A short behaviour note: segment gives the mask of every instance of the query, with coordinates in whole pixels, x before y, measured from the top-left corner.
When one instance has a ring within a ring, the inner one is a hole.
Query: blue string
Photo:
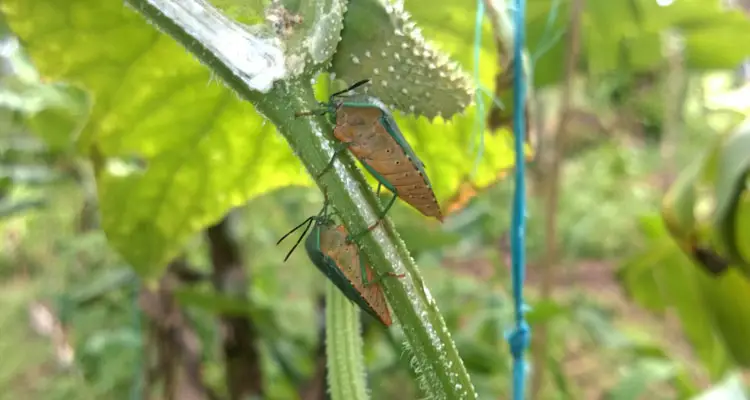
[[[514,18],[513,79],[513,131],[515,142],[515,186],[511,227],[512,273],[512,283],[515,318],[515,329],[507,336],[513,360],[513,400],[524,400],[526,366],[524,358],[524,351],[528,348],[530,339],[530,329],[524,317],[523,285],[525,278],[525,217],[526,213],[525,164],[524,150],[526,121],[525,122],[526,79],[523,63],[523,51],[525,44],[525,0],[514,0],[515,7]]]

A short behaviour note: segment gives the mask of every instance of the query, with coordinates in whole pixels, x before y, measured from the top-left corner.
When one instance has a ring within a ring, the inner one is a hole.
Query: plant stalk
[[[328,382],[329,391],[332,400],[365,400],[369,398],[367,394],[366,386],[363,349],[363,340],[360,334],[360,320],[359,311],[335,286],[332,282],[326,282],[326,351],[329,371]]]
[[[219,315],[219,321],[223,329],[227,333],[222,339],[227,387],[230,400],[238,400],[253,396],[263,396],[264,392],[262,375],[260,350],[258,347],[260,336],[253,321],[247,316],[227,315]],[[247,281],[243,259],[238,241],[233,235],[230,224],[234,214],[230,213],[221,220],[206,229],[205,233],[208,240],[213,276],[213,284],[216,291],[222,295],[241,300],[247,302]]]
[[[333,154],[333,144],[330,138],[333,127],[324,117],[295,118],[295,112],[313,109],[318,105],[311,85],[312,73],[274,81],[266,93],[258,92],[267,88],[263,79],[275,77],[276,72],[261,68],[252,70],[267,60],[271,70],[276,51],[260,38],[254,37],[245,30],[234,27],[235,23],[225,18],[205,2],[197,0],[126,0],[129,4],[160,29],[171,36],[206,65],[230,88],[240,97],[252,103],[257,111],[273,123],[310,174],[314,177],[323,169]],[[384,279],[383,284],[386,296],[398,320],[401,324],[426,396],[435,399],[472,399],[477,397],[467,372],[435,303],[424,283],[417,267],[387,218],[384,223],[359,240],[359,247],[374,270],[380,274],[388,272],[405,273],[404,279]],[[315,183],[327,193],[348,232],[361,232],[377,220],[378,201],[360,170],[356,169],[352,157],[345,154]],[[238,50],[246,52],[242,58],[237,57]],[[228,39],[234,44],[231,48],[224,44]],[[231,64],[238,59],[244,60],[243,64]],[[247,127],[237,127],[239,135]],[[221,37],[212,33],[218,30],[222,31]],[[254,48],[259,43],[267,47]],[[276,66],[283,71],[283,64]]]
[[[544,144],[545,154],[540,154],[545,173],[542,177],[541,187],[544,194],[545,212],[545,256],[539,266],[541,278],[540,296],[542,301],[551,298],[554,284],[554,267],[559,264],[557,225],[559,194],[562,175],[561,169],[563,160],[568,117],[572,107],[572,97],[575,81],[575,69],[579,54],[580,44],[581,17],[584,9],[584,0],[572,0],[569,19],[569,29],[567,33],[566,54],[563,85],[561,92],[561,101],[559,113],[559,123],[556,131],[553,135],[549,135],[550,145]],[[531,399],[542,399],[542,389],[544,385],[549,346],[548,339],[548,327],[546,323],[541,323],[535,327],[535,334],[532,339],[532,356],[534,371],[531,384]]]
[[[676,159],[678,143],[683,127],[683,110],[687,93],[687,78],[684,66],[684,39],[676,31],[666,31],[663,37],[666,56],[666,63],[664,71],[665,86],[664,95],[663,131],[659,150],[662,162],[660,183],[662,192],[667,192],[676,174]]]

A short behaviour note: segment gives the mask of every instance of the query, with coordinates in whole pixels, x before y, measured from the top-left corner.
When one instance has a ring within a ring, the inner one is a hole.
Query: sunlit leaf
[[[8,68],[14,73],[9,75],[0,77],[0,107],[19,112],[25,122],[25,127],[42,138],[50,149],[54,151],[64,151],[72,148],[74,138],[80,131],[86,121],[90,105],[87,93],[82,89],[62,83],[47,83],[42,81],[32,68],[28,59],[24,54],[16,39],[11,37],[6,39],[4,60],[8,62]]]
[[[114,247],[142,274],[156,274],[180,249],[189,238],[236,206],[261,193],[292,184],[310,185],[311,181],[280,136],[246,103],[211,78],[211,72],[199,63],[172,39],[160,33],[140,16],[117,1],[76,0],[64,2],[45,0],[10,0],[2,2],[1,9],[45,79],[65,81],[87,89],[94,100],[89,120],[77,143],[80,150],[91,156],[97,169],[97,183],[103,227]],[[416,152],[427,163],[427,171],[440,200],[449,198],[473,166],[466,152],[470,145],[472,119],[432,124],[398,117],[407,138]],[[477,181],[493,181],[499,169],[509,164],[511,153],[505,139],[499,136],[486,143],[484,162],[479,166]]]
[[[695,267],[670,238],[662,221],[655,217],[644,218],[644,230],[648,232],[649,240],[645,249],[624,264],[618,274],[629,295],[642,306],[658,312],[672,307],[679,317],[683,331],[705,367],[713,377],[719,377],[725,372],[728,366],[726,350],[711,325],[706,323],[712,312],[710,306],[704,302],[698,279],[702,278],[709,279],[704,271]]]
[[[142,273],[156,272],[176,253],[189,237],[253,195],[288,184],[309,182],[307,177],[299,173],[300,167],[279,135],[257,115],[250,104],[240,101],[237,96],[211,78],[211,73],[169,37],[159,33],[138,14],[116,1],[77,0],[68,2],[40,1],[6,1],[1,6],[13,30],[21,39],[36,65],[47,79],[60,79],[85,87],[95,99],[90,119],[79,141],[80,148],[87,153],[94,149],[101,161],[97,181],[104,229],[113,245]],[[119,159],[134,157],[142,163],[143,169],[116,169]]]
[[[744,367],[750,367],[750,348],[747,344],[747,339],[750,335],[750,283],[738,269],[732,269],[724,275],[714,279],[698,272],[697,276],[703,299],[709,310],[708,320],[712,322],[717,334],[721,338],[729,353],[736,363]]]

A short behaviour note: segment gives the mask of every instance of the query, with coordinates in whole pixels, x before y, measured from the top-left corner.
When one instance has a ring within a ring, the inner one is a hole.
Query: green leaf
[[[553,300],[540,300],[542,301],[535,302],[531,308],[526,314],[527,322],[533,326],[537,324],[548,323],[552,322],[556,318],[561,316],[570,315],[571,311],[568,307]]]
[[[737,269],[731,269],[718,278],[709,277],[704,274],[697,274],[702,296],[709,312],[706,320],[711,322],[718,335],[722,340],[728,352],[736,363],[744,367],[750,367],[750,348],[747,344],[747,339],[750,335],[750,281]]]
[[[675,364],[671,361],[660,359],[642,359],[638,363],[627,370],[625,374],[615,387],[610,391],[606,397],[609,400],[636,400],[641,398],[648,393],[648,389],[655,384],[664,382],[674,378],[676,371]]]
[[[711,307],[705,303],[695,282],[696,276],[705,277],[706,273],[702,270],[695,268],[683,255],[676,246],[671,246],[671,256],[663,260],[661,264],[654,264],[653,268],[663,296],[676,311],[686,337],[692,346],[696,354],[712,377],[720,377],[729,366],[726,349],[711,326],[705,323],[710,319]]]
[[[725,255],[727,246],[722,247],[716,239],[727,235],[712,229],[710,217],[715,211],[715,197],[711,187],[716,178],[720,159],[719,146],[721,142],[721,137],[717,137],[707,150],[696,159],[681,173],[665,195],[662,201],[661,213],[669,232],[683,251],[698,265],[704,269],[718,275],[727,269],[732,258],[738,258],[730,252],[729,258]],[[743,263],[734,264],[749,273],[750,268]],[[724,224],[725,228],[732,224]]]
[[[0,201],[0,220],[11,218],[27,211],[41,208],[47,205],[46,199],[36,199],[14,200],[7,198]]]
[[[5,1],[1,6],[11,27],[22,40],[40,71],[49,79],[62,79],[86,88],[96,101],[78,144],[85,153],[94,150],[103,161],[99,164],[97,184],[104,230],[112,244],[142,274],[156,273],[177,253],[189,237],[223,216],[226,211],[247,201],[250,197],[281,186],[310,183],[306,176],[299,174],[299,165],[280,136],[245,102],[221,85],[212,81],[210,71],[199,63],[172,39],[158,32],[137,14],[117,1],[78,0],[63,2],[39,1]],[[117,160],[137,156],[146,167],[141,170],[119,171]]]
[[[643,32],[635,37],[624,39],[623,44],[627,49],[628,56],[626,62],[630,70],[634,72],[647,71],[653,68],[664,60],[662,49],[661,37],[658,32]]]
[[[32,68],[28,59],[19,47],[14,48],[15,38],[7,39],[10,52],[4,59],[8,61],[8,68],[15,72],[0,79],[0,107],[9,109],[19,112],[23,117],[26,127],[43,139],[52,151],[65,151],[71,149],[74,138],[80,132],[88,116],[90,101],[86,92],[82,89],[61,83],[44,83]]]
[[[696,268],[669,236],[662,220],[654,216],[644,219],[643,224],[649,240],[645,249],[624,264],[618,274],[621,283],[632,297],[642,306],[658,311],[673,308],[679,317],[683,331],[705,367],[713,377],[720,377],[728,368],[727,356],[724,346],[712,327],[705,322],[711,319],[712,310],[710,305],[705,303],[701,290],[700,279],[709,279],[702,269]]]
[[[668,348],[665,347],[666,343],[659,337],[654,337],[644,331],[642,326],[636,323],[629,332],[628,338],[630,343],[626,345],[631,355],[638,359],[661,360],[675,362],[675,373],[671,380],[671,385],[676,389],[678,398],[688,398],[696,394],[699,390],[698,386],[691,371],[687,370],[684,363],[675,361],[680,360],[678,354],[671,354]]]
[[[76,289],[69,294],[70,300],[77,306],[82,306],[106,294],[126,286],[135,282],[135,276],[130,268],[119,268],[115,269],[108,269],[93,277],[85,286]]]
[[[95,101],[87,124],[77,142],[79,149],[91,156],[97,168],[97,183],[103,227],[112,245],[143,275],[156,274],[179,251],[189,238],[233,208],[262,193],[289,185],[310,185],[307,174],[300,174],[300,164],[271,124],[266,123],[248,103],[241,101],[227,88],[213,81],[209,70],[199,63],[172,39],[164,35],[119,1],[74,0],[63,2],[48,0],[7,0],[0,6],[14,32],[20,37],[35,64],[46,79],[63,80],[86,89]],[[437,196],[441,199],[449,198],[465,176],[473,171],[473,164],[465,161],[472,137],[470,116],[443,123],[430,124],[426,121],[397,117],[414,149],[425,162]],[[484,159],[474,179],[489,183],[513,161],[506,137],[500,135],[487,140]]]
[[[47,70],[71,71],[71,60],[80,60],[79,51],[89,57],[89,68],[66,77],[88,76],[92,64],[118,56],[131,63],[123,70],[114,62],[115,79],[108,74],[99,74],[100,81],[87,81],[109,95],[94,105],[92,120],[96,135],[86,135],[97,169],[99,189],[103,217],[108,235],[143,271],[154,273],[188,236],[232,205],[246,200],[250,193],[303,178],[292,162],[282,168],[275,162],[291,155],[290,151],[271,151],[264,141],[277,139],[271,132],[229,133],[256,118],[226,89],[206,84],[208,74],[178,50],[174,42],[156,33],[148,24],[122,11],[120,3],[87,1],[51,2],[19,0],[2,3],[2,10],[10,15],[11,25],[24,39],[35,39],[34,27],[46,26],[41,18],[29,22],[28,12],[47,12],[62,16],[53,25],[56,38],[65,37],[66,47],[77,50],[55,61],[65,64],[61,68],[45,60]],[[332,152],[331,123],[324,118],[295,118],[296,111],[312,109],[316,104],[309,76],[279,81],[267,76],[262,83],[254,82],[257,50],[252,45],[257,37],[240,31],[198,0],[128,0],[150,21],[166,31],[195,57],[210,65],[222,80],[273,122],[309,173],[321,172]],[[360,248],[377,273],[398,271],[410,274],[411,279],[390,279],[383,283],[388,300],[401,324],[413,358],[412,365],[427,396],[439,398],[476,398],[476,393],[438,309],[428,293],[418,269],[402,243],[387,224],[360,238]],[[377,201],[371,190],[366,190],[362,173],[355,170],[350,156],[335,164],[335,172],[316,179],[317,186],[326,190],[345,228],[351,232],[364,230],[375,216]],[[82,19],[98,27],[98,35],[64,32],[64,27]],[[41,59],[56,49],[48,36],[31,46],[32,57]],[[110,112],[114,101],[126,101],[116,114]],[[138,57],[132,57],[133,43],[146,46],[136,46]],[[149,120],[129,121],[135,115]],[[76,14],[66,9],[74,3]],[[113,29],[122,36],[111,37]],[[262,97],[257,91],[268,88]],[[125,94],[120,87],[131,89]]]
[[[735,230],[736,234],[736,242],[738,245],[739,256],[744,260],[750,260],[750,194],[746,189],[739,201],[738,210],[735,215],[735,222],[736,226]],[[746,181],[746,186],[750,187],[750,176]]]
[[[734,261],[738,264],[750,266],[750,251],[747,251],[747,240],[741,240],[747,237],[747,210],[750,206],[750,200],[748,200],[747,178],[750,173],[750,119],[737,128],[730,136],[725,139],[719,151],[715,187],[716,207],[714,215],[714,225],[718,236]],[[743,257],[743,247],[746,254]],[[741,214],[746,217],[740,219]]]
[[[42,103],[38,110],[26,113],[26,123],[28,128],[43,139],[49,148],[54,151],[67,151],[72,149],[75,137],[81,130],[86,121],[90,105],[87,93],[81,89],[63,84],[56,83],[47,85],[43,84],[36,85],[35,90],[38,94]]]
[[[588,54],[587,60],[588,64],[588,70],[595,75],[602,75],[607,72],[615,70],[619,67],[621,61],[620,46],[613,45],[613,40],[604,35],[592,35],[582,38],[584,42],[584,49]]]
[[[652,269],[655,264],[661,261],[660,259],[663,255],[661,249],[650,249],[636,256],[632,257],[623,264],[618,272],[618,278],[623,286],[628,289],[630,296],[641,306],[655,312],[662,312],[666,310],[667,305],[659,289],[659,284]]]
[[[582,35],[587,44],[583,56],[588,62],[589,72],[597,74],[616,71],[622,68],[635,67],[641,70],[655,70],[662,64],[660,36],[664,30],[674,28],[684,35],[687,66],[692,70],[733,69],[750,54],[750,42],[737,43],[737,39],[750,29],[750,21],[738,10],[729,10],[720,3],[710,0],[679,0],[665,7],[652,0],[614,0],[606,2],[586,2]],[[537,86],[557,83],[562,78],[560,68],[564,55],[564,44],[559,40],[549,51],[544,64],[538,67],[535,75]],[[541,36],[546,22],[534,21],[530,15],[527,25],[530,46],[535,46],[531,38]],[[530,1],[529,8],[538,8],[544,20],[557,0]],[[566,22],[569,14],[565,7],[561,7],[558,17]]]
[[[685,36],[686,42],[687,64],[693,68],[706,70],[715,69],[727,69],[740,64],[750,55],[750,42],[736,40],[738,32],[750,29],[750,22],[740,26],[727,26],[713,27],[688,31]]]

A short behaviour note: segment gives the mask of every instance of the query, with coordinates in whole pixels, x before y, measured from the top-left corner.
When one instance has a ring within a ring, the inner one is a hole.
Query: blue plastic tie
[[[529,345],[531,333],[524,314],[523,285],[525,278],[525,221],[526,213],[525,162],[524,151],[526,120],[525,122],[526,78],[523,63],[523,51],[525,44],[525,0],[515,0],[514,21],[513,76],[513,131],[515,142],[515,184],[511,230],[512,272],[512,283],[515,318],[515,328],[507,337],[513,359],[513,400],[524,400],[526,368],[524,354]]]

